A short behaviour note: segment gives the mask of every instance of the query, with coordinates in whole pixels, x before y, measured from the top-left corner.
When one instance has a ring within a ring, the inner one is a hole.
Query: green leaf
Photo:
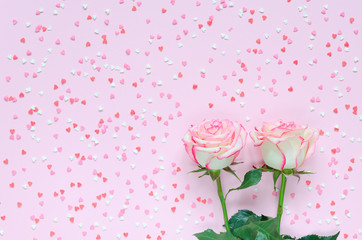
[[[249,218],[254,218],[258,220],[260,220],[260,217],[256,215],[256,214],[249,210],[239,210],[238,212],[231,217],[229,221],[229,225],[232,230],[240,227],[246,224],[247,223]]]
[[[259,216],[249,210],[239,210],[237,213],[232,216],[229,220],[229,225],[231,230],[236,229],[252,222],[263,221],[267,221],[273,219],[272,217],[267,216],[263,215]]]
[[[198,177],[200,178],[206,175],[209,175],[209,170],[207,168],[203,167],[200,165],[198,165],[199,169],[188,172],[191,173],[195,173],[204,172],[203,174]]]
[[[312,172],[306,171],[308,172],[304,171],[298,171],[294,169],[293,170],[293,176],[297,177],[298,179],[298,184],[300,180],[300,175],[311,174],[315,174]]]
[[[226,195],[227,196],[231,191],[245,189],[252,186],[257,184],[260,182],[262,175],[262,170],[260,169],[253,169],[255,170],[251,170],[245,174],[244,179],[242,183],[239,187],[230,189]]]
[[[195,170],[188,172],[191,173],[196,173],[204,171],[208,171],[207,170],[206,168],[202,168],[200,169]]]
[[[266,166],[267,167],[263,166],[265,167],[258,168],[261,169],[263,171],[273,172],[278,171],[280,170],[273,169]]]
[[[295,236],[294,238],[288,235],[282,235],[282,239],[285,240],[296,240]]]
[[[240,187],[237,188],[239,189],[244,189],[257,184],[260,182],[262,175],[262,171],[259,169],[255,169],[250,171],[245,174],[244,179]]]
[[[300,181],[300,175],[296,174],[293,174],[293,177],[294,175],[297,179],[298,177],[298,184]]]
[[[194,236],[198,238],[200,240],[240,240],[240,239],[234,236],[230,233],[229,232],[223,233],[218,234],[213,231],[214,230],[209,229],[205,231],[200,233],[194,234]]]
[[[278,218],[274,218],[266,221],[252,222],[251,222],[234,230],[234,234],[244,240],[257,240],[255,239],[262,240],[281,240],[281,237],[277,231],[278,222]]]
[[[231,163],[231,165],[237,165],[242,163],[244,162],[235,162]]]
[[[296,174],[315,174],[315,173],[308,171],[295,171]]]
[[[208,171],[213,181],[215,181],[220,175],[220,170],[215,170],[209,169]]]
[[[264,240],[268,239],[266,235],[260,232],[258,232],[256,236],[255,240]]]
[[[276,183],[278,179],[281,174],[281,172],[279,171],[275,171],[273,174],[274,188],[275,191],[276,189]]]
[[[222,169],[225,170],[227,172],[232,174],[233,175],[241,182],[241,181],[237,175],[236,174],[234,170],[232,170],[229,166],[225,168]]]
[[[260,221],[267,221],[273,219],[273,218],[268,216],[262,215],[261,214]]]
[[[206,172],[198,177],[199,178],[200,178],[206,175],[210,175],[209,172],[210,171],[204,171]]]
[[[334,235],[330,236],[319,236],[314,234],[312,235],[305,236],[301,238],[297,239],[300,240],[337,240],[338,236],[340,232],[339,232]]]
[[[284,175],[288,177],[290,175],[294,174],[294,169],[283,169],[282,172]]]

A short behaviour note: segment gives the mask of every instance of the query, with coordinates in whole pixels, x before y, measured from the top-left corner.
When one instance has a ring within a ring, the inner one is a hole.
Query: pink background
[[[341,230],[340,239],[362,239],[361,208],[362,121],[360,57],[362,52],[361,1],[351,1],[190,1],[22,1],[16,0],[1,2],[0,89],[1,96],[0,155],[0,239],[195,239],[192,234],[211,228],[222,232],[222,214],[215,187],[208,177],[199,179],[197,174],[186,174],[196,167],[186,154],[181,139],[190,125],[199,123],[205,118],[226,118],[241,122],[249,132],[264,121],[293,121],[323,130],[314,155],[301,169],[312,171],[317,174],[303,176],[298,184],[297,178],[290,178],[286,192],[282,232],[300,237],[311,233],[329,235]],[[244,191],[233,192],[227,200],[230,217],[239,209],[251,209],[257,213],[275,216],[277,197],[273,196],[272,176],[264,173],[261,183]],[[234,167],[240,177],[262,158],[249,137],[247,145],[238,158],[245,163]],[[231,175],[222,174],[224,189],[239,185]]]

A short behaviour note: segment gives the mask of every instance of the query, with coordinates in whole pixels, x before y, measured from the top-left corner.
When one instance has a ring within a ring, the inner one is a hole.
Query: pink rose
[[[221,169],[230,165],[238,155],[240,151],[245,145],[247,133],[242,125],[228,120],[205,120],[200,125],[192,126],[184,137],[183,140],[186,150],[191,159],[203,167],[210,169]]]
[[[313,153],[315,149],[315,145],[318,138],[318,131],[307,127],[308,126],[297,125],[293,122],[284,123],[280,121],[273,123],[264,123],[261,128],[255,128],[256,132],[251,132],[250,135],[256,146],[260,146],[265,164],[272,168],[280,170],[287,169],[294,169],[300,167]]]

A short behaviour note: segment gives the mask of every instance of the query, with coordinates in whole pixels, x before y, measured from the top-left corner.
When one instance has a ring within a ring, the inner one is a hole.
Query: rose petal
[[[224,168],[230,165],[238,155],[243,146],[245,145],[247,133],[241,124],[236,123],[229,120],[204,120],[201,124],[191,127],[186,135],[183,139],[186,151],[195,162],[204,167],[211,169],[219,169]]]
[[[251,138],[254,142],[254,146],[259,146],[263,143],[264,139],[264,137],[262,133],[258,132],[250,132],[249,134]]]
[[[190,132],[188,131],[182,140],[184,143],[185,149],[188,154],[193,161],[197,163],[198,163],[196,159],[195,159],[193,154],[192,151],[192,147],[193,145],[192,140],[192,136]]]
[[[291,137],[293,138],[288,138],[288,139],[284,141],[279,143],[278,146],[283,153],[286,159],[286,162],[283,168],[284,169],[293,169],[297,167],[296,165],[295,167],[295,160],[298,156],[298,154],[300,151],[300,147],[302,143],[302,140],[298,137]]]
[[[305,159],[311,158],[309,157],[314,153],[315,149],[315,144],[318,139],[319,135],[317,130],[307,129],[309,130],[305,132],[308,134],[309,132],[312,136],[309,141],[309,147],[307,151]]]
[[[293,122],[284,123],[284,122],[280,120],[274,123],[266,123],[265,121],[261,128],[255,128],[255,132],[251,132],[250,135],[254,142],[254,146],[261,146],[263,156],[265,163],[271,167],[278,169],[289,169],[296,168],[302,165],[306,159],[308,159],[314,151],[316,141],[318,137],[318,131],[314,130],[302,125],[298,125]]]
[[[268,141],[264,141],[261,146],[262,154],[264,160],[267,165],[272,168],[282,170],[285,162],[285,158],[281,151],[280,152],[276,144],[274,144]]]
[[[220,160],[216,158],[211,159],[207,165],[206,164],[206,168],[211,169],[222,169],[230,165],[234,160],[237,157],[238,153],[234,155],[231,155],[230,157]],[[240,153],[240,150],[239,151]]]
[[[228,158],[233,155],[236,155],[240,150],[243,146],[243,142],[241,138],[239,137],[238,137],[235,143],[232,148],[231,148],[227,150],[216,158],[220,159],[219,160],[223,159]]]
[[[204,148],[194,145],[192,148],[192,152],[195,159],[197,159],[198,163],[202,166],[208,168],[209,168],[210,161],[215,158],[215,154],[216,154],[221,150],[219,147],[215,148]]]
[[[233,141],[231,145],[229,147],[228,145],[228,150],[222,154],[218,156],[218,159],[221,159],[230,157],[232,155],[237,153],[242,148],[245,146],[247,134],[244,128],[239,124],[237,131],[236,133],[235,131],[235,136]]]

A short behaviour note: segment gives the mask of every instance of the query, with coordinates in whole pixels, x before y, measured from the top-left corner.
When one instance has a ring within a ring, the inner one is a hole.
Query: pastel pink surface
[[[214,186],[209,179],[187,173],[196,167],[186,154],[181,140],[190,125],[206,119],[228,119],[239,122],[249,131],[263,122],[281,119],[311,126],[322,130],[314,155],[301,168],[317,174],[302,176],[300,182],[291,177],[287,184],[282,232],[299,237],[311,233],[329,235],[341,230],[340,239],[361,239],[360,213],[362,156],[361,147],[362,120],[360,59],[362,54],[360,9],[362,5],[359,1],[214,1],[122,1],[98,1],[70,2],[8,1],[3,4],[0,19],[2,38],[0,46],[0,142],[1,146],[0,159],[0,239],[143,239],[196,239],[191,235],[209,228],[222,231],[222,214]],[[233,192],[227,200],[230,217],[239,209],[250,209],[259,214],[275,216],[277,200],[273,187],[271,175],[265,174],[260,184],[244,191]],[[240,177],[261,159],[260,150],[249,140],[236,160],[245,162],[234,167]],[[224,189],[238,185],[233,176],[222,174]]]

